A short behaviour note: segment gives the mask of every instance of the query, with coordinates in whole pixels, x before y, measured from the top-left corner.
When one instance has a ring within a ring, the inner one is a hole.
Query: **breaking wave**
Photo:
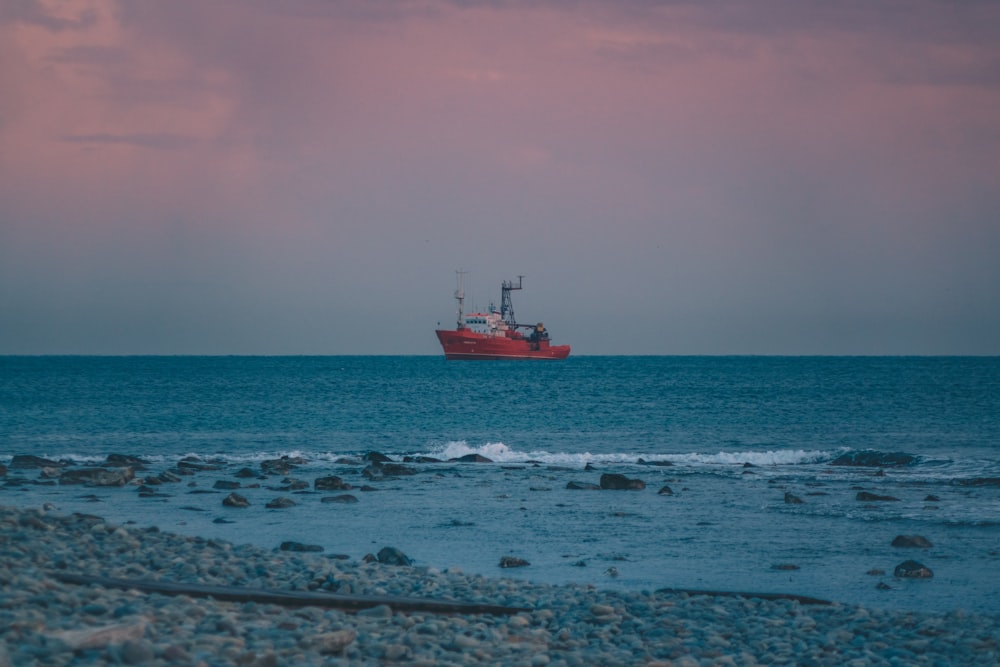
[[[426,453],[430,457],[446,460],[472,455],[479,455],[500,463],[522,463],[535,462],[558,465],[583,466],[589,463],[637,463],[683,465],[739,465],[750,464],[756,466],[781,466],[820,463],[830,460],[836,452],[809,450],[780,450],[703,453],[655,454],[619,453],[596,454],[589,452],[575,453],[539,451],[520,451],[512,449],[504,443],[488,443],[478,446],[469,445],[467,441],[451,441]]]

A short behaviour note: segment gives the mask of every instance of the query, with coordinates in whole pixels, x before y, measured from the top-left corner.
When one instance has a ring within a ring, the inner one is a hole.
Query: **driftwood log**
[[[50,573],[53,578],[64,583],[99,586],[168,595],[183,595],[203,598],[208,597],[223,601],[250,602],[288,606],[311,606],[340,609],[346,611],[358,611],[382,605],[386,605],[395,611],[446,614],[470,614],[511,615],[532,610],[528,608],[463,602],[437,599],[384,596],[366,596],[298,591],[282,591],[237,587],[205,585],[146,580],[120,579],[91,575],[60,573]]]
[[[211,598],[224,601],[249,602],[287,606],[313,606],[351,611],[358,611],[384,605],[401,612],[422,612],[442,614],[468,614],[511,615],[522,612],[531,612],[532,608],[474,603],[436,599],[387,596],[367,596],[299,591],[282,591],[250,588],[177,583],[149,580],[123,579],[81,574],[51,573],[52,578],[64,583],[99,586],[167,595],[186,595],[190,597]],[[656,593],[696,596],[738,597],[771,600],[793,600],[802,604],[831,605],[831,601],[791,594],[738,592],[664,588]]]

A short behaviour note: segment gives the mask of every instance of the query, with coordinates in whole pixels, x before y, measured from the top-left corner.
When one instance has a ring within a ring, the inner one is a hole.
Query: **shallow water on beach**
[[[685,588],[791,593],[877,607],[945,611],[958,608],[1000,614],[1000,413],[1000,358],[574,357],[564,362],[449,362],[431,357],[0,357],[0,463],[9,465],[18,453],[68,461],[77,467],[100,464],[111,452],[138,456],[149,462],[145,477],[173,468],[182,457],[195,456],[220,466],[156,488],[159,495],[143,497],[135,489],[57,485],[36,469],[10,469],[0,481],[0,504],[56,508],[271,548],[291,539],[357,558],[391,544],[422,565],[555,583],[578,582],[627,589]],[[333,474],[354,486],[355,504],[324,503],[321,499],[338,493],[288,489],[281,476],[239,480],[250,508],[223,508],[216,480],[235,481],[237,470],[284,456],[302,458],[288,476],[309,482]],[[361,476],[370,450],[393,458],[433,457],[444,463],[408,462],[415,474],[374,481]],[[645,490],[568,490],[568,482],[598,483],[603,472],[644,480]],[[896,580],[892,568],[912,558],[934,570],[931,580]],[[923,535],[934,545],[927,550],[891,547],[896,535]],[[528,567],[501,570],[497,563],[507,554],[528,560]],[[264,505],[279,495],[292,498],[297,506],[272,510]],[[860,491],[898,498],[894,501],[858,501]],[[493,462],[446,462],[475,453]],[[785,502],[787,491],[803,502]]]

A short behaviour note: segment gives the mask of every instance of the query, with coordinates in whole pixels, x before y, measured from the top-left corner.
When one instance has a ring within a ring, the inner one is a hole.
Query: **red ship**
[[[502,295],[500,311],[491,305],[488,312],[463,314],[464,292],[462,285],[463,272],[459,271],[459,287],[454,294],[458,304],[458,314],[456,330],[435,330],[447,359],[482,360],[523,359],[565,359],[570,353],[570,345],[551,345],[548,332],[541,322],[532,325],[516,324],[510,292],[522,289],[522,275],[516,285],[511,281],[502,281]],[[523,333],[518,329],[526,329],[529,333]]]

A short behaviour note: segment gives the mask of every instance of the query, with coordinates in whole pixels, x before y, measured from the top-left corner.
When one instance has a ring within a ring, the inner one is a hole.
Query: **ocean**
[[[787,593],[879,608],[1000,613],[1000,357],[573,357],[561,362],[448,362],[439,357],[0,357],[0,496],[0,504],[96,514],[113,521],[273,548],[291,540],[355,559],[393,545],[419,566],[550,583],[581,583],[627,590],[685,589]],[[57,471],[18,466],[14,456],[33,455],[79,468],[101,465],[111,453],[135,456],[146,462],[134,482],[120,488],[59,483]],[[206,469],[155,485],[138,482],[177,468],[189,456]],[[624,475],[645,485],[636,491],[569,487],[599,485],[604,474]],[[893,568],[911,559],[933,571],[930,579],[897,579]],[[406,467],[397,474],[380,474],[364,457],[375,451]],[[335,474],[354,488],[342,492],[316,491],[315,480]],[[891,545],[898,535],[922,535],[932,546],[912,549]],[[235,483],[250,506],[236,509],[221,504]],[[285,474],[263,474],[268,464],[285,456]],[[529,562],[525,567],[499,568],[505,555]],[[280,510],[265,506],[277,496],[296,504]],[[358,502],[328,502],[346,493]]]

